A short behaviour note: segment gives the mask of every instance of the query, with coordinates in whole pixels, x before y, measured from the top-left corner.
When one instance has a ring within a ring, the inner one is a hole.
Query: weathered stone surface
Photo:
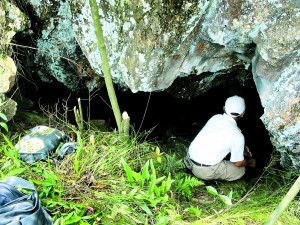
[[[17,7],[6,0],[2,0],[0,3],[0,55],[8,55],[10,56],[12,51],[10,46],[9,44],[16,33],[17,31],[21,31],[23,30],[28,26],[29,22],[27,18]]]
[[[275,147],[281,154],[281,161],[282,165],[289,169],[296,170],[300,169],[300,95],[300,57],[296,57],[293,61],[289,62],[289,65],[278,71],[278,69],[273,72],[279,72],[280,76],[276,81],[272,81],[262,78],[257,79],[264,79],[264,83],[259,83],[261,89],[267,89],[261,92],[263,92],[262,102],[265,112],[262,118],[263,121],[270,133],[272,142]]]
[[[17,69],[13,60],[13,59],[7,56],[8,57],[2,58],[0,55],[0,94],[3,93],[7,93],[12,87],[15,83]]]
[[[10,120],[15,116],[17,108],[17,103],[13,100],[9,98],[2,94],[0,94],[0,112],[4,113],[7,117],[8,120]]]
[[[68,1],[52,0],[54,1],[44,0],[28,0],[28,3],[31,4],[35,11],[36,15],[40,20],[43,25],[41,33],[37,38],[37,48],[38,50],[34,56],[34,65],[31,70],[38,74],[42,81],[47,82],[52,82],[53,78],[62,83],[69,89],[74,92],[86,86],[91,90],[101,84],[99,78],[89,66],[77,43],[75,34],[72,27],[72,17]]]
[[[140,1],[136,2],[130,1],[99,1],[99,10],[111,66],[111,70],[114,81],[127,86],[134,92],[139,91],[152,91],[163,90],[170,86],[177,77],[182,76],[186,76],[192,72],[199,74],[206,72],[216,72],[222,70],[229,69],[234,66],[242,64],[240,60],[230,51],[223,46],[206,41],[199,35],[200,23],[203,17],[211,5],[211,3],[204,1],[185,1],[176,2],[150,1]],[[101,74],[101,60],[96,43],[96,39],[92,25],[91,15],[88,1],[83,0],[74,2],[71,7],[74,17],[73,21],[74,29],[78,42],[89,61],[93,69],[99,74]]]
[[[29,25],[29,21],[27,18],[17,7],[6,0],[2,0],[0,3],[0,112],[4,112],[9,120],[15,115],[17,107],[17,103],[11,99],[7,97],[3,94],[9,92],[12,87],[15,83],[16,75],[17,70],[14,62],[10,56],[12,55],[12,48],[10,44],[12,39],[17,31],[21,31],[25,29]]]

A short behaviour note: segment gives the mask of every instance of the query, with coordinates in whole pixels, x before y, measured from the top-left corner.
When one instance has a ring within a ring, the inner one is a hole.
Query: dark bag
[[[15,146],[19,153],[22,160],[29,163],[32,163],[39,160],[47,160],[49,155],[55,151],[61,141],[65,140],[68,137],[63,133],[56,129],[45,126],[38,126],[31,129],[29,133],[22,137],[20,141]]]
[[[0,225],[52,225],[53,223],[51,218],[47,212],[42,208],[38,194],[33,184],[21,178],[15,177],[11,177],[6,180],[1,182],[0,183]],[[33,192],[31,194],[25,195],[17,190],[16,187],[19,187],[30,190]]]

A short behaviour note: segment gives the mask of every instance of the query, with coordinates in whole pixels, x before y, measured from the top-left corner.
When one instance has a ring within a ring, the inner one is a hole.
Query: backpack
[[[32,163],[36,161],[43,160],[47,160],[49,155],[55,151],[58,146],[60,142],[64,141],[67,137],[64,133],[56,129],[45,126],[36,126],[29,131],[29,133],[22,137],[20,141],[15,146],[19,153],[22,160],[28,163]]]
[[[41,205],[41,203],[37,192],[33,184],[21,178],[17,177],[11,177],[6,180],[1,182],[0,183],[0,225],[51,225],[53,224],[52,220],[50,216]],[[16,187],[20,187],[32,191],[31,193],[26,195],[18,191]]]

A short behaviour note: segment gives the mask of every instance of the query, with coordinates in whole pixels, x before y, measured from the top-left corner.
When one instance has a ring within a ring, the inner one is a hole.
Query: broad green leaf
[[[53,225],[64,225],[63,220],[62,218],[58,218]]]
[[[66,220],[65,219],[65,224],[72,224],[77,222],[81,220],[81,217],[76,215],[73,215],[73,216]]]
[[[154,188],[154,192],[157,198],[158,196],[158,199],[161,195],[160,188],[158,188],[155,184]]]
[[[156,158],[159,163],[161,163],[162,160],[160,156]]]
[[[159,147],[157,146],[155,150],[155,152],[156,156],[160,156],[161,155]]]
[[[17,152],[15,147],[7,136],[3,134],[3,138],[4,138],[6,142],[9,146],[11,148],[15,151]]]
[[[171,179],[171,174],[169,173],[166,183],[165,192],[169,191],[173,182],[175,181]]]
[[[197,207],[196,208],[192,206],[190,207],[185,209],[184,211],[187,211],[191,213],[192,214],[197,215],[195,216],[200,217],[202,212],[202,210]]]
[[[149,195],[153,194],[155,186],[157,185],[155,185],[156,181],[156,176],[155,175],[151,175],[150,177],[150,181],[148,189],[148,195]]]
[[[163,176],[161,177],[156,179],[156,183],[154,184],[159,184],[161,181],[165,179],[165,176]]]
[[[0,122],[0,126],[8,132],[8,127],[6,123],[2,122]]]
[[[156,172],[155,168],[153,164],[153,162],[154,161],[150,160],[150,163],[151,173],[152,171],[151,176],[155,176],[155,180],[156,178]]]
[[[11,170],[8,174],[8,176],[16,176],[22,174],[25,170],[25,168],[19,168]]]
[[[145,186],[144,185],[144,182],[149,180],[150,176],[149,169],[149,161],[147,161],[143,168],[142,173],[141,172],[143,180],[144,181],[140,182],[141,187]]]
[[[136,172],[132,170],[132,175],[134,178],[136,182],[140,182],[143,181],[142,175],[141,174]]]
[[[217,196],[221,199],[221,201],[227,205],[232,205],[232,204],[231,200],[228,196],[222,195]]]
[[[214,187],[210,186],[206,186],[206,189],[208,193],[214,196],[218,196],[218,192]]]
[[[153,215],[151,211],[147,205],[145,204],[144,204],[140,206],[148,215],[152,216]]]
[[[135,184],[133,176],[133,171],[130,167],[125,161],[123,157],[121,159],[121,163],[123,166],[125,172],[127,176],[128,180],[132,185]]]
[[[0,113],[0,118],[1,118],[5,121],[9,120],[8,119],[6,115],[2,113]]]

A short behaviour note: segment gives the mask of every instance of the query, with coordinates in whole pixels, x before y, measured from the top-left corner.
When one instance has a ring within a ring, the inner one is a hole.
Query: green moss
[[[48,125],[49,123],[49,118],[36,112],[32,111],[31,112],[27,111],[29,112],[19,112],[15,115],[14,120],[14,124],[13,122],[10,126],[10,130],[13,131],[19,131],[27,130],[39,125]]]

